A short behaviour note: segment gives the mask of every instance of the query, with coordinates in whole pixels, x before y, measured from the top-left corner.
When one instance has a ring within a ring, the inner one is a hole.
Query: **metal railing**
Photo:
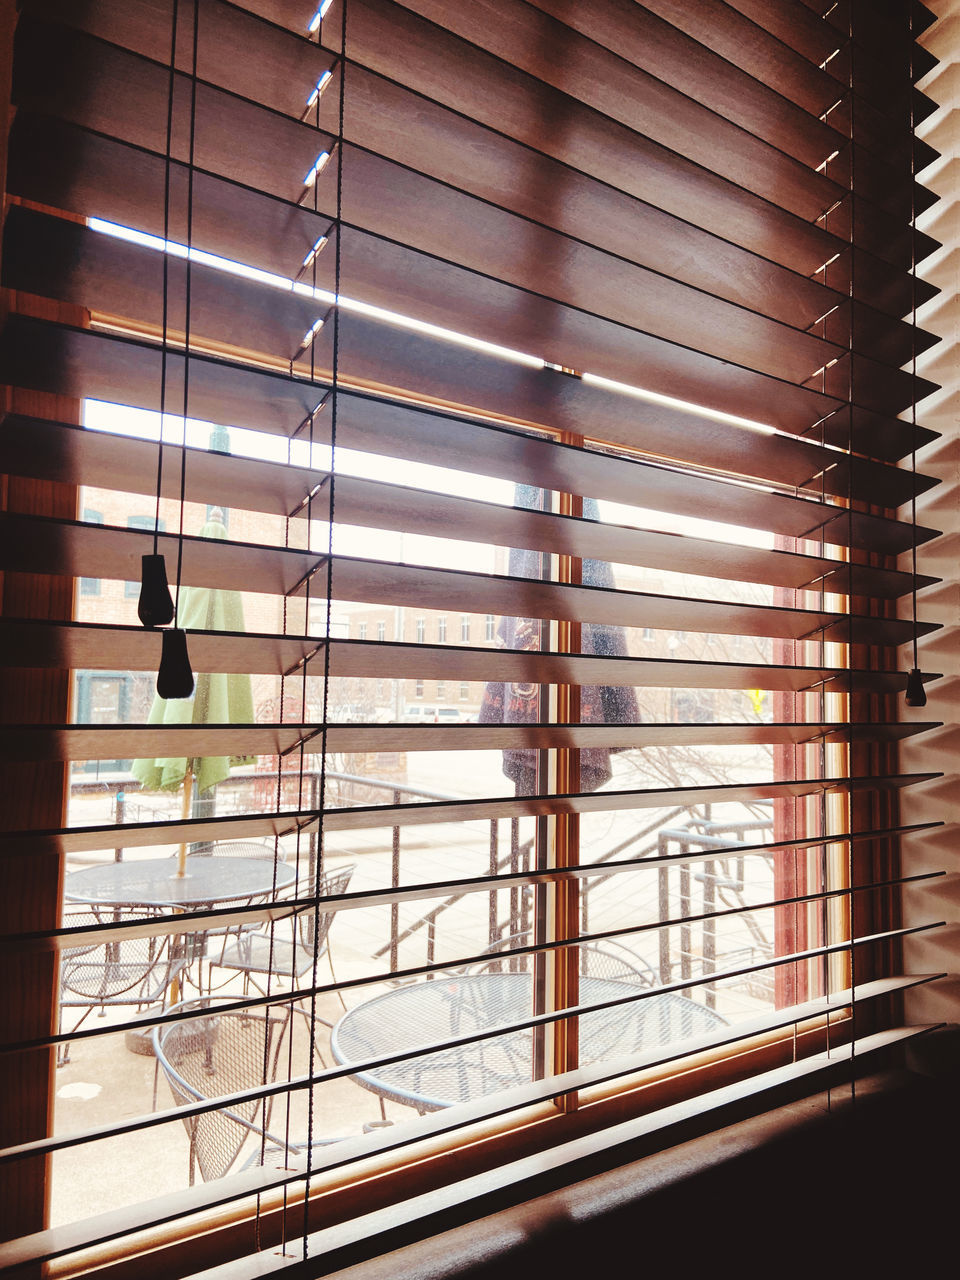
[[[661,919],[670,919],[672,882],[678,880],[679,917],[684,919],[692,914],[694,880],[701,884],[701,909],[705,917],[717,909],[718,896],[728,906],[736,905],[754,941],[754,950],[765,956],[772,955],[773,947],[750,910],[744,895],[746,886],[744,854],[736,854],[736,845],[745,846],[747,831],[770,832],[773,826],[772,817],[759,819],[714,821],[694,818],[685,826],[661,829],[656,847],[659,856],[668,856],[672,845],[681,854],[713,849],[726,851],[724,856],[703,861],[701,872],[692,872],[689,864],[683,863],[675,867],[661,866],[658,872],[658,905]],[[681,981],[691,978],[697,961],[704,976],[717,971],[717,919],[709,918],[700,923],[700,948],[693,945],[693,925],[680,924],[679,964]],[[670,931],[660,930],[659,963],[661,982],[667,983],[673,980],[675,966]],[[716,983],[705,984],[706,1003],[713,1009],[716,1005]],[[772,865],[773,853],[753,853]],[[724,899],[724,894],[731,894],[735,900]]]
[[[659,920],[692,915],[697,884],[703,915],[714,911],[719,903],[738,906],[757,953],[772,954],[772,946],[746,903],[744,854],[736,854],[736,847],[745,845],[747,832],[769,832],[773,817],[712,821],[708,804],[702,817],[694,809],[674,808],[599,854],[590,855],[593,865],[608,863],[625,853],[632,859],[716,849],[725,855],[703,861],[701,871],[693,871],[689,864],[658,866],[656,900]],[[679,973],[681,980],[693,977],[696,964],[704,976],[717,971],[718,933],[715,919],[697,925],[680,924],[679,946],[674,946],[672,929],[659,930],[658,956],[660,981],[668,984]],[[399,968],[400,945],[425,931],[427,964],[435,963],[439,924],[444,916],[468,895],[454,892],[401,929],[399,903],[390,905],[389,937],[372,955],[378,959],[389,954],[391,972]],[[488,873],[524,874],[531,869],[534,839],[520,840],[520,819],[488,819]],[[381,778],[328,770],[324,779],[349,795],[350,790],[382,792],[389,797],[385,804],[399,807],[405,800],[457,801],[463,796]],[[488,946],[530,930],[533,911],[533,885],[510,886],[506,917],[499,917],[499,889],[492,889],[488,895]],[[130,815],[132,798],[142,791],[139,782],[128,777],[90,779],[75,775],[71,781],[72,795],[104,794],[110,796],[115,821],[119,828]],[[589,932],[592,907],[606,882],[617,875],[600,873],[581,882],[581,930]],[[316,770],[295,774],[308,803],[297,806],[313,811],[319,810],[321,773]],[[401,888],[402,825],[390,827],[390,887]],[[260,771],[235,771],[217,790],[236,791],[265,777]],[[501,823],[509,820],[509,849],[500,853]],[[317,856],[317,833],[310,833],[307,853],[312,862]],[[716,984],[705,985],[707,1004],[716,1007]],[[123,846],[120,838],[114,850],[115,860],[123,860]],[[694,944],[694,928],[698,929],[698,946]]]

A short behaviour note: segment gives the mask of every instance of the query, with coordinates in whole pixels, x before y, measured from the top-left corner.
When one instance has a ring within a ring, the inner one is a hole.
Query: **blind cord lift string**
[[[165,559],[158,550],[163,464],[163,429],[166,413],[167,375],[169,332],[169,253],[162,254],[162,289],[160,411],[153,544],[152,554],[142,556],[141,585],[137,612],[142,625],[149,629],[167,626],[174,620],[174,607],[167,580]],[[163,230],[164,244],[169,243],[173,122],[176,76],[176,54],[179,0],[173,0],[165,152]]]
[[[857,390],[855,379],[856,339],[856,304],[858,277],[858,260],[856,249],[857,194],[856,189],[856,149],[857,105],[855,92],[858,58],[854,14],[850,11],[847,30],[850,49],[849,70],[849,145],[850,149],[849,180],[850,201],[849,236],[850,246],[847,397],[848,435],[847,524],[848,534],[847,627],[847,704],[845,717],[848,729],[846,745],[847,776],[850,787],[846,794],[847,825],[853,828],[853,782],[855,775],[853,718],[855,689],[854,674],[854,571],[855,545],[854,541],[855,469],[854,407]],[[856,1052],[858,1040],[856,990],[857,986],[854,851],[852,845],[847,845],[845,899],[846,909],[848,984],[851,995],[849,1010],[850,1101],[856,1104]],[[830,1020],[827,1016],[827,1053],[831,1053]],[[828,1088],[828,1105],[832,1108],[833,1092]]]
[[[320,774],[317,801],[316,857],[312,864],[313,927],[310,985],[309,1033],[311,1046],[316,1043],[318,967],[320,953],[319,912],[324,849],[323,816],[326,800],[327,767],[326,728],[328,722],[331,668],[330,639],[332,630],[333,562],[339,371],[341,328],[343,175],[343,153],[347,27],[347,0],[341,0],[338,114],[336,150],[336,235],[332,357],[330,400],[329,498],[327,534],[327,582],[323,658],[323,746],[320,757]],[[302,1203],[301,1251],[304,1259],[309,1255],[310,1197],[315,1120],[315,1090],[310,1088],[307,1099],[307,1166]],[[317,12],[317,39],[322,41],[322,24],[332,0],[324,0]],[[310,451],[312,464],[315,413],[310,416]],[[314,349],[317,333],[315,329],[311,346],[311,379],[314,375]],[[311,512],[308,508],[308,547],[310,542]],[[314,182],[314,202],[316,207],[319,197],[318,187]],[[317,255],[313,255],[312,269],[316,277]],[[304,664],[303,674],[305,692],[308,664]],[[300,760],[302,792],[303,751]],[[316,102],[319,123],[319,93]]]
[[[191,328],[192,242],[198,71],[199,18],[200,0],[194,0],[191,67],[190,127],[187,187],[187,212],[186,229],[187,253],[185,265],[185,319],[182,415],[183,425],[179,495],[179,514],[175,609],[173,627],[164,633],[162,654],[157,686],[162,698],[188,698],[194,689],[194,679],[188,656],[185,632],[177,626],[182,574],[186,469],[186,425],[188,417]]]
[[[912,666],[907,677],[905,696],[906,705],[912,707],[924,707],[927,701],[918,655],[917,546],[916,432],[917,426],[916,391],[915,385],[911,402],[911,511],[912,639]],[[915,174],[916,166],[914,100],[911,92],[910,123],[911,249],[911,372],[915,384],[917,376],[917,240]],[[913,87],[913,43],[911,43],[911,87]]]
[[[182,417],[183,425],[179,493],[179,515],[177,541],[176,604],[171,600],[164,557],[158,554],[159,510],[162,482],[163,428],[165,410],[169,335],[169,279],[170,183],[173,137],[173,117],[176,77],[176,51],[180,0],[174,0],[173,6],[165,167],[163,283],[163,324],[161,366],[161,412],[153,556],[143,556],[141,596],[137,611],[141,621],[147,627],[163,627],[161,656],[156,685],[158,695],[164,699],[187,698],[193,693],[195,685],[188,654],[185,632],[177,626],[182,571],[186,472],[186,429],[189,394],[189,359],[191,314],[193,191],[196,127],[199,15],[199,4],[194,3],[191,66],[190,124],[187,184],[184,339]]]

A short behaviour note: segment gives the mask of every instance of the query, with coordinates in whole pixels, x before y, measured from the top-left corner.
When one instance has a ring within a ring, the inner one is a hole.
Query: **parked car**
[[[462,716],[458,707],[438,707],[434,705],[427,705],[413,704],[406,707],[403,716],[404,721],[411,723],[457,723],[462,722]]]
[[[431,705],[414,704],[406,706],[403,715],[403,720],[412,723],[436,723],[438,718],[438,707]]]

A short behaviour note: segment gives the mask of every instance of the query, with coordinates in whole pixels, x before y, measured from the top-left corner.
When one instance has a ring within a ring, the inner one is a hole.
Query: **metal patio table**
[[[116,862],[86,867],[65,876],[64,901],[111,909],[127,913],[140,907],[154,910],[165,907],[179,908],[184,911],[211,908],[218,904],[253,901],[290,886],[296,879],[295,867],[268,858],[192,855],[185,860],[185,876],[177,876],[177,857],[170,857]],[[207,943],[207,931],[185,931],[176,947],[188,967],[195,960],[202,961]]]
[[[193,855],[186,859],[186,876],[176,876],[177,859],[169,857],[108,863],[84,868],[66,875],[64,896],[66,901],[118,907],[155,906],[174,906],[187,909],[254,898],[287,887],[294,882],[296,871],[291,865],[266,859]]]
[[[370,999],[343,1014],[331,1033],[331,1051],[337,1063],[347,1066],[427,1044],[478,1034],[485,1028],[522,1021],[531,1016],[533,975],[528,972],[492,972],[439,978],[398,987]],[[422,1113],[465,1102],[528,1082],[532,1079],[533,1031],[526,1028],[354,1074],[357,1081],[385,1099],[416,1107]],[[728,1024],[718,1013],[677,993],[649,994],[651,988],[619,980],[580,976],[580,1004],[589,1005],[646,992],[644,999],[580,1015],[580,1066],[672,1044]]]

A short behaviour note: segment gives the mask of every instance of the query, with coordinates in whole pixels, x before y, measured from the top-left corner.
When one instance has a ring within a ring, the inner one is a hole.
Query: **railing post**
[[[521,890],[516,886],[512,886],[510,890],[510,922],[509,937],[521,932],[520,923],[520,900]],[[511,821],[510,834],[510,869],[512,874],[517,874],[519,870],[519,819],[513,817]]]
[[[672,966],[671,962],[670,929],[660,928],[658,932],[660,978],[662,986],[668,984],[671,980]],[[659,866],[658,871],[658,919],[663,920],[669,919],[669,866]],[[668,841],[662,834],[658,838],[658,857],[662,858],[667,854]]]
[[[317,829],[313,828],[310,833],[308,840],[308,854],[311,876],[315,876],[318,871]],[[314,770],[311,775],[310,809],[316,815],[319,809],[320,775]]]
[[[391,921],[390,940],[391,972],[396,972],[399,967],[399,904],[395,902],[391,904],[390,917]],[[394,889],[399,888],[400,878],[400,826],[394,826],[392,832],[392,867],[391,884]],[[398,808],[400,802],[400,790],[393,789],[393,805]]]
[[[530,931],[530,894],[525,892],[521,891],[520,901],[521,905],[520,933],[525,934]],[[522,858],[522,872],[525,876],[529,872],[532,852],[532,844],[526,848]]]
[[[499,934],[498,923],[497,898],[497,889],[492,889],[488,896],[488,921],[489,945],[493,944]],[[494,818],[490,822],[489,857],[489,873],[492,877],[498,874],[498,820]]]
[[[705,920],[703,932],[703,970],[706,975],[716,972],[716,920]],[[714,910],[716,905],[716,864],[714,860],[709,860],[704,865],[703,905],[705,914]],[[711,983],[705,987],[707,1007],[716,1008],[716,986]]]
[[[681,939],[680,944],[681,980],[690,979],[692,970],[691,929],[689,923],[682,923],[680,933]],[[690,913],[690,883],[691,879],[689,865],[684,863],[679,869],[680,901],[680,916],[685,922]],[[681,840],[680,845],[681,851],[685,853],[689,851],[689,843]],[[683,993],[689,995],[689,989]]]
[[[119,826],[123,824],[125,813],[125,791],[118,789],[115,799],[115,823]],[[123,847],[118,847],[114,851],[115,862],[121,862],[123,859]]]

